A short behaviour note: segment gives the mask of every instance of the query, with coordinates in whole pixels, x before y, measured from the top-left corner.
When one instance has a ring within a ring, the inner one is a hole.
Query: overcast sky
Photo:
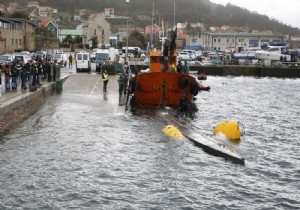
[[[283,1],[277,0],[210,0],[211,2],[220,4],[225,5],[229,3],[233,4],[239,7],[245,8],[251,11],[256,11],[257,13],[266,15],[270,17],[270,18],[274,18],[286,24],[291,25],[291,26],[300,28],[300,0],[281,0]]]

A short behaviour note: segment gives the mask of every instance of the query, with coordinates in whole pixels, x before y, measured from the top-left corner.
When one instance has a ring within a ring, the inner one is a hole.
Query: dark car
[[[46,58],[46,52],[44,51],[36,51],[35,53],[34,51],[32,58],[35,60],[42,60]]]

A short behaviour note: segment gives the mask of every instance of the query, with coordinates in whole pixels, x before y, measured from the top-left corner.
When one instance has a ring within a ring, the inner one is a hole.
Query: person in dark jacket
[[[23,66],[20,73],[21,79],[21,88],[22,90],[26,90],[27,89],[26,84],[26,80],[28,76],[27,77],[28,73],[30,64],[28,63],[27,63],[24,65]]]
[[[183,71],[183,67],[181,61],[179,61],[177,67],[177,73],[182,73]]]
[[[12,76],[12,90],[17,90],[17,80],[21,70],[21,67],[19,63],[16,63],[12,68],[11,72]]]
[[[47,79],[48,82],[51,82],[51,68],[50,61],[46,61],[45,68]]]
[[[40,87],[42,85],[43,75],[43,67],[41,62],[40,61],[37,65],[37,82]]]
[[[72,66],[73,59],[71,53],[69,56],[69,68],[73,67]]]

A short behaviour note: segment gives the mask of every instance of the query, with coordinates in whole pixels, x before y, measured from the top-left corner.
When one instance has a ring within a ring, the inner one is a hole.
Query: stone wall
[[[55,93],[55,83],[53,82],[51,83],[47,83],[45,84],[34,92],[27,91],[19,95],[14,98],[10,99],[6,102],[0,104],[0,136],[4,135],[7,132],[11,129],[17,126],[22,122],[29,116],[33,114],[38,108],[40,106],[46,101],[47,96],[51,95]],[[62,79],[63,83],[68,77],[68,75]]]
[[[59,39],[57,38],[51,37],[37,36],[36,34],[35,39],[35,49],[36,51],[46,49],[59,49],[60,47]]]

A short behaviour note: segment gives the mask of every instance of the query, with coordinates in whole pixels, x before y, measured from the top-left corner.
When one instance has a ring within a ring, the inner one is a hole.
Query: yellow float
[[[216,135],[219,133],[221,133],[225,135],[227,139],[232,140],[230,141],[235,141],[235,142],[240,140],[241,136],[241,130],[238,123],[231,121],[224,121],[216,126],[213,131],[213,134]]]
[[[163,132],[167,135],[175,139],[178,139],[184,137],[182,133],[179,130],[179,129],[172,125],[168,125],[163,128]]]

